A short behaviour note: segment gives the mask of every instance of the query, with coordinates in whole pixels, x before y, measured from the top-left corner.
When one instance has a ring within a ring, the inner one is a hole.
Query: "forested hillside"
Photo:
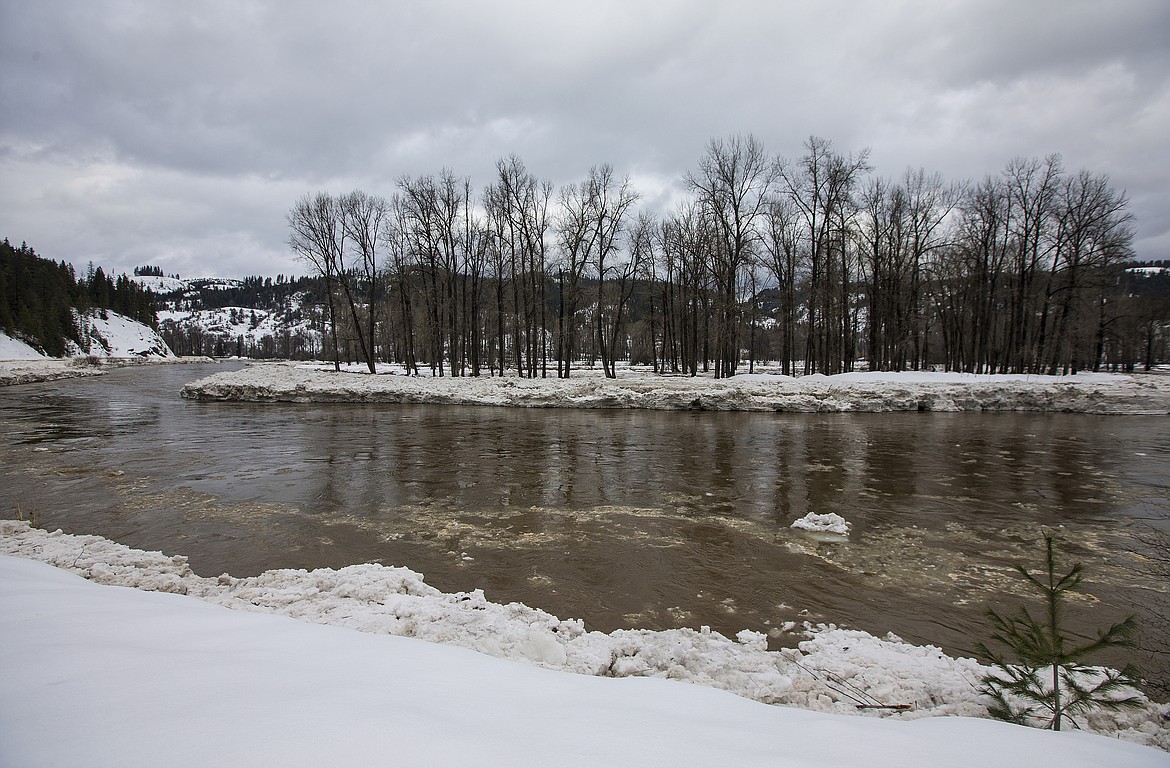
[[[79,321],[90,309],[102,314],[108,311],[116,312],[152,328],[157,328],[153,295],[123,274],[113,279],[98,266],[79,278],[70,264],[40,257],[26,242],[14,248],[6,237],[0,245],[0,330],[39,349],[49,356],[59,357],[69,353],[69,341],[83,350],[86,346],[83,329],[79,327]]]
[[[172,350],[181,355],[235,356],[258,358],[308,359],[322,357],[325,326],[321,307],[325,303],[323,281],[313,277],[290,277],[280,274],[275,277],[251,276],[240,279],[201,278],[171,279],[165,285],[172,288],[156,293],[161,335]],[[135,278],[149,284],[150,276]]]

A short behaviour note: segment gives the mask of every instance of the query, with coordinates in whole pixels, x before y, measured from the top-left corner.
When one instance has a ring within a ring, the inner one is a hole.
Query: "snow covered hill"
[[[256,277],[243,279],[199,278],[180,279],[137,275],[134,280],[155,292],[161,335],[176,353],[183,355],[270,357],[308,359],[321,354],[324,322],[321,309],[310,297],[311,279],[279,277],[275,280]]]
[[[153,292],[156,296],[175,292],[185,290],[187,282],[177,278],[151,275],[145,276],[135,275],[130,279],[143,287]]]
[[[177,345],[198,343],[205,348],[189,351],[218,356],[285,357],[313,356],[321,350],[321,335],[313,327],[312,319],[301,310],[298,302],[294,301],[280,309],[273,310],[243,306],[230,306],[200,309],[165,309],[158,312],[161,330]]]
[[[12,338],[2,331],[0,331],[0,360],[33,360],[43,358],[43,355],[34,348],[21,340]]]
[[[88,356],[121,358],[134,357],[154,357],[165,358],[174,357],[173,352],[154,329],[112,311],[91,310],[83,315],[77,313],[77,324],[82,330],[83,348],[71,344],[70,356]]]
[[[67,357],[134,358],[173,358],[174,354],[158,333],[151,328],[116,312],[96,309],[84,313],[74,312],[74,320],[81,332],[82,340],[80,344],[70,340],[66,343]],[[29,360],[42,359],[46,357],[42,352],[22,340],[13,338],[0,331],[0,360]]]

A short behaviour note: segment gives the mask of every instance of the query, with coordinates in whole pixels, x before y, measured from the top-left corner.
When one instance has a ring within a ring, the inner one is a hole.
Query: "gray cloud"
[[[635,179],[647,204],[665,204],[713,136],[752,131],[774,153],[796,157],[810,133],[827,137],[843,152],[869,147],[877,174],[898,177],[907,166],[922,166],[958,180],[997,173],[1011,157],[1062,153],[1068,166],[1106,173],[1131,195],[1141,256],[1164,259],[1170,251],[1170,165],[1164,136],[1170,135],[1170,7],[1164,2],[924,2],[897,4],[730,2],[263,3],[37,2],[0,1],[0,234],[32,243],[44,255],[124,269],[147,261],[187,275],[301,272],[285,248],[285,213],[298,195],[319,189],[391,192],[396,178],[452,168],[482,187],[499,157],[516,152],[536,174],[561,184],[581,178],[593,164],[608,162]]]

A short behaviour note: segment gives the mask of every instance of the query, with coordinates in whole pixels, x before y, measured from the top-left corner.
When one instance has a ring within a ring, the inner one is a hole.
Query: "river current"
[[[1070,611],[1071,624],[1084,633],[1133,611],[1147,620],[1170,615],[1169,587],[1147,560],[1149,540],[1170,534],[1170,432],[1166,418],[1001,413],[787,414],[515,409],[432,405],[211,403],[180,400],[181,385],[224,368],[212,365],[165,365],[112,370],[106,376],[0,388],[0,473],[6,517],[30,518],[43,528],[101,535],[133,547],[186,555],[199,575],[251,575],[267,569],[333,567],[369,561],[411,567],[444,592],[480,588],[495,602],[520,601],[601,630],[708,625],[729,635],[748,627],[792,643],[778,632],[789,622],[831,622],[968,654],[987,632],[984,608],[1013,609],[1027,594],[1013,566],[1041,567],[1041,528],[1054,530],[1066,562],[1083,561],[1088,577]],[[821,537],[789,527],[809,511],[840,513],[854,526],[847,540]],[[1141,661],[1151,675],[1166,680],[1168,640],[1145,633]]]

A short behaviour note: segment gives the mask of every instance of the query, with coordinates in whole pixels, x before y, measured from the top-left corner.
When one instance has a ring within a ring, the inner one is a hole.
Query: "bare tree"
[[[1075,373],[1083,367],[1097,368],[1100,361],[1099,351],[1090,358],[1086,353],[1085,336],[1091,330],[1100,332],[1100,327],[1093,328],[1101,291],[1107,287],[1099,282],[1103,268],[1127,258],[1132,254],[1132,215],[1126,211],[1128,204],[1125,194],[1113,190],[1107,177],[1082,171],[1065,179],[1059,190],[1056,201],[1057,219],[1056,238],[1050,283],[1052,293],[1061,293],[1061,299],[1056,309],[1055,333],[1047,355],[1049,373]],[[1096,278],[1096,286],[1088,284]]]
[[[596,240],[596,229],[591,224],[591,206],[586,183],[563,186],[559,194],[559,210],[554,227],[559,250],[560,262],[558,270],[559,301],[558,305],[557,350],[558,378],[568,378],[579,350],[578,314],[582,297],[581,282]]]
[[[513,360],[519,375],[535,376],[539,369],[541,376],[547,375],[547,277],[548,257],[546,237],[550,222],[551,183],[539,180],[529,172],[521,159],[513,155],[497,162],[497,181],[484,192],[484,201],[488,215],[489,251],[497,268],[497,318],[501,373],[504,365],[505,344],[504,281],[510,286]]]
[[[408,373],[418,375],[418,364],[415,343],[416,339],[414,313],[414,299],[416,292],[414,277],[416,266],[414,259],[416,253],[411,236],[411,222],[403,197],[396,194],[389,202],[389,212],[382,230],[382,241],[388,257],[393,276],[392,284],[393,304],[397,311],[398,336],[397,340],[398,360],[403,363]]]
[[[375,329],[381,277],[380,251],[382,229],[389,210],[385,199],[356,190],[339,198],[337,205],[340,212],[344,237],[354,245],[355,252],[350,263],[346,263],[346,251],[343,247],[339,252],[337,280],[349,307],[360,350],[370,374],[376,373]],[[361,307],[361,296],[365,296],[364,319]]]
[[[617,183],[611,166],[607,164],[592,168],[585,184],[586,214],[590,231],[589,240],[598,283],[595,310],[595,327],[597,348],[601,356],[605,376],[616,378],[613,355],[616,345],[616,333],[625,299],[626,282],[632,273],[629,259],[623,262],[617,260],[620,239],[624,233],[631,209],[639,197],[627,178]],[[619,281],[617,300],[606,301],[607,280]]]
[[[735,374],[739,354],[740,298],[735,290],[760,238],[758,225],[766,210],[770,193],[778,175],[777,166],[754,137],[749,134],[711,140],[697,170],[686,175],[687,183],[697,194],[702,211],[716,237],[717,246],[710,263],[719,301],[719,320],[717,336],[716,378]]]
[[[864,173],[869,171],[868,150],[847,157],[833,152],[830,141],[814,136],[805,142],[806,153],[797,163],[780,165],[780,192],[794,204],[800,216],[809,263],[806,346],[804,372],[839,373],[852,363],[853,356],[849,300],[849,230],[856,212],[856,203],[853,194]]]
[[[291,249],[307,262],[318,276],[324,281],[328,302],[330,335],[332,339],[335,372],[340,370],[340,355],[337,331],[337,320],[335,290],[338,274],[341,269],[344,246],[344,233],[339,206],[332,196],[322,191],[312,196],[306,195],[297,201],[287,216],[290,232],[289,244]]]
[[[672,339],[671,350],[672,370],[678,368],[692,376],[697,375],[701,363],[705,371],[709,360],[710,288],[708,264],[716,247],[714,234],[708,226],[699,203],[692,201],[662,223],[659,235],[668,285],[664,305],[666,309],[664,334]]]
[[[763,242],[767,266],[777,284],[779,298],[778,317],[781,338],[779,353],[783,375],[792,375],[796,351],[797,307],[797,282],[801,259],[799,244],[800,239],[798,213],[792,201],[786,197],[777,197],[770,201],[766,213]]]
[[[1039,349],[1043,346],[1050,299],[1047,282],[1048,271],[1044,269],[1053,243],[1050,233],[1053,221],[1053,205],[1063,170],[1060,155],[1051,155],[1043,160],[1014,158],[1003,173],[1012,210],[1011,227],[1013,242],[1011,255],[1013,260],[1010,320],[1008,344],[1014,354],[1012,369],[1018,372],[1039,372],[1040,358]],[[1034,311],[1038,298],[1041,305],[1039,313]]]

